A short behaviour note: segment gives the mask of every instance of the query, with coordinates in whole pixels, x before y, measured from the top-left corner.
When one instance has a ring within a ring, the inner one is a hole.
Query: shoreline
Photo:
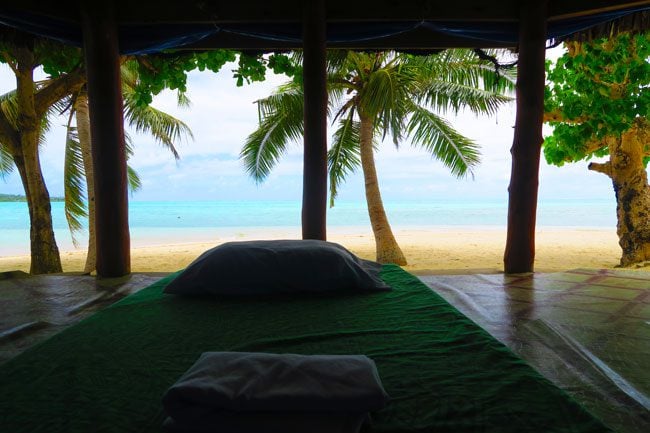
[[[240,239],[266,239],[279,238],[298,239],[301,235],[301,226],[278,225],[276,226],[236,226],[214,227],[143,227],[131,228],[131,249],[137,248],[173,245],[177,244],[194,243],[222,242]],[[502,232],[505,241],[506,225],[405,225],[392,227],[394,232],[455,232],[459,233],[470,232]],[[5,229],[0,231],[0,238],[4,238],[5,243],[0,245],[0,258],[29,256],[29,229]],[[87,242],[87,236],[85,231],[76,235],[78,247],[74,246],[68,229],[55,229],[55,235],[59,249],[61,253],[83,251]],[[328,226],[328,236],[341,237],[354,236],[360,234],[372,236],[369,224],[364,226],[354,225],[336,225]],[[536,232],[553,231],[576,231],[615,232],[615,228],[600,226],[550,226],[538,226]]]
[[[394,233],[409,263],[404,269],[417,274],[503,273],[503,254],[505,246],[506,232],[504,227],[496,226],[420,226],[416,227],[394,227]],[[592,227],[561,227],[547,226],[536,229],[536,251],[535,272],[557,272],[580,268],[613,268],[618,264],[621,253],[615,229]],[[204,251],[224,242],[258,239],[300,239],[300,227],[269,227],[226,228],[212,231],[197,230],[203,234],[203,240],[187,235],[184,240],[174,237],[170,239],[147,239],[148,244],[142,244],[143,239],[132,242],[132,272],[174,272],[184,267]],[[328,240],[342,244],[364,259],[374,259],[375,247],[373,235],[369,228],[346,226],[329,227]],[[61,256],[64,272],[77,272],[82,270],[85,259],[85,249],[63,250]],[[29,271],[29,255],[0,256],[0,272],[18,270]]]

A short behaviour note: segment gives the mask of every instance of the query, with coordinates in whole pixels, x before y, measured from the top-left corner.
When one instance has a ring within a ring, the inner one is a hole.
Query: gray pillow
[[[228,242],[205,252],[190,264],[182,273],[166,286],[165,293],[190,295],[208,294],[231,295],[247,295],[277,293],[316,292],[336,292],[385,291],[391,289],[379,277],[381,264],[361,259],[340,245],[324,241],[314,240],[272,240],[264,241]]]

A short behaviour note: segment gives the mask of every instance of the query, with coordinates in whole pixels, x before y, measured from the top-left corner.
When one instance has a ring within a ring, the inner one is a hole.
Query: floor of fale
[[[558,386],[564,389],[594,414],[617,431],[635,433],[650,432],[650,272],[636,271],[579,269],[560,273],[508,276],[500,274],[486,275],[420,276],[421,280],[461,311],[510,348]],[[166,274],[134,274],[118,279],[98,280],[88,275],[65,275],[29,276],[19,273],[0,273],[0,364],[46,338],[104,307],[156,281]]]
[[[650,432],[650,271],[636,271],[578,269],[566,272],[520,276],[490,275],[420,276],[423,281],[462,312],[527,361],[546,377],[565,390],[608,425],[621,432]]]

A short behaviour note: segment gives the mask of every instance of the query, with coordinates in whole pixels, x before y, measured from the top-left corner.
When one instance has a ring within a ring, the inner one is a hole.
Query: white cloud
[[[267,95],[286,78],[269,73],[266,82],[236,87],[229,64],[219,74],[192,72],[188,81],[188,95],[192,101],[192,108],[178,109],[173,92],[167,92],[155,98],[154,105],[186,122],[193,131],[196,140],[178,145],[182,159],[176,163],[170,153],[147,136],[131,132],[137,150],[130,163],[141,173],[143,189],[134,195],[134,199],[275,199],[300,200],[302,185],[302,153],[299,145],[289,147],[287,153],[265,183],[258,185],[246,174],[238,155],[246,136],[254,130],[258,119],[254,100]],[[390,142],[383,143],[376,157],[378,171],[385,200],[413,199],[506,197],[510,174],[510,149],[512,142],[514,119],[514,104],[503,109],[493,118],[477,117],[470,113],[448,118],[455,127],[481,145],[482,163],[474,172],[474,178],[456,180],[443,165],[425,153],[403,142],[398,151]],[[560,168],[547,165],[542,157],[540,172],[540,197],[551,198],[612,197],[611,184],[605,176],[589,172],[584,163],[568,164]],[[63,129],[57,125],[48,136],[41,158],[47,183],[53,195],[62,195]],[[340,200],[359,200],[363,198],[363,178],[357,172],[340,189]],[[10,70],[0,64],[0,93],[15,88],[15,80]],[[12,175],[4,182],[0,181],[0,192],[21,193],[22,187],[17,175]],[[62,125],[66,119],[56,119],[53,124]]]

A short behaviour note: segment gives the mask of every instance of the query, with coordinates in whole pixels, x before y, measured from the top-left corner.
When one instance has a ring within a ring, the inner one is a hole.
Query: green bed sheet
[[[159,432],[165,417],[160,400],[165,391],[205,351],[242,351],[309,354],[364,354],[375,360],[383,383],[392,400],[386,408],[373,414],[371,432],[604,432],[608,429],[507,349],[410,274],[395,266],[384,266],[381,277],[393,287],[393,291],[370,294],[315,296],[274,296],[240,299],[184,298],[161,293],[170,276],[117,303],[53,337],[0,366],[0,432]]]

